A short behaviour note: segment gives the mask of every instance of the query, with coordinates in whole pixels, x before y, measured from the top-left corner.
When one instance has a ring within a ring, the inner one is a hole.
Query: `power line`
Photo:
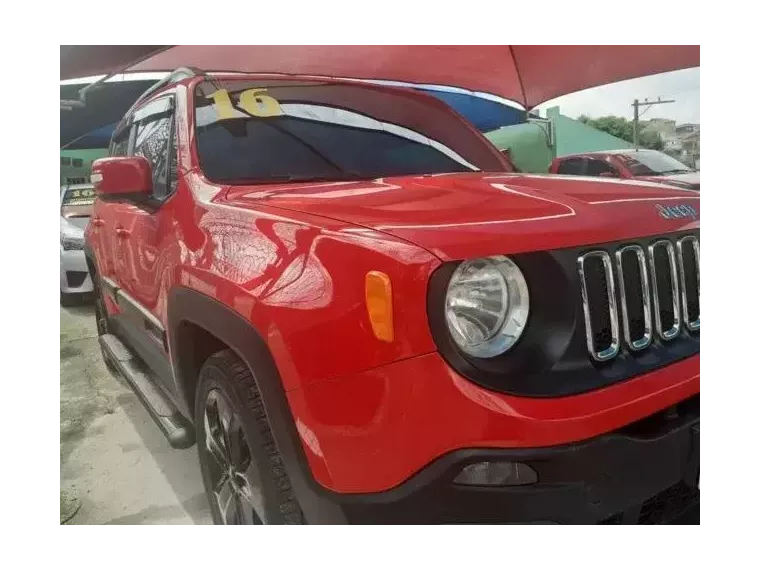
[[[640,116],[638,108],[646,106],[644,113],[650,109],[652,105],[661,104],[672,103],[676,102],[675,99],[667,100],[662,100],[659,96],[657,101],[649,101],[646,99],[640,103],[639,99],[635,99],[632,105],[634,108],[633,131],[633,139],[634,147],[637,151],[639,147],[638,139],[639,131],[639,120]]]

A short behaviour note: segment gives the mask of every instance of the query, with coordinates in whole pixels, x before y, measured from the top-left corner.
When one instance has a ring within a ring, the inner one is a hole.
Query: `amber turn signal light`
[[[390,278],[385,273],[378,271],[371,271],[367,273],[365,283],[365,300],[371,325],[375,336],[380,340],[390,342],[394,340],[392,297],[392,291]]]

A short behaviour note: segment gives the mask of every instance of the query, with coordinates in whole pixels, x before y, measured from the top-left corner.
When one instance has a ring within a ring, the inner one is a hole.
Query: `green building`
[[[554,157],[552,146],[550,142],[551,132],[551,126],[545,123],[533,122],[519,124],[503,127],[497,130],[485,133],[485,137],[499,149],[507,154],[513,163],[521,172],[540,173],[548,171],[548,167]]]
[[[90,174],[93,161],[99,158],[107,156],[109,150],[105,149],[95,149],[63,150],[60,151],[60,174],[61,180],[60,185],[89,183],[90,179]]]
[[[559,106],[548,109],[546,119],[532,120],[527,123],[509,126],[484,134],[496,147],[503,151],[508,151],[510,158],[520,171],[535,173],[546,173],[552,160],[559,156],[577,153],[628,148],[634,148],[631,143],[560,114]]]

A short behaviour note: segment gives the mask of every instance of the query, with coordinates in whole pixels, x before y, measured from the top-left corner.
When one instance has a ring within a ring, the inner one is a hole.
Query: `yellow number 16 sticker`
[[[248,114],[253,116],[262,117],[278,116],[284,114],[278,101],[274,98],[266,94],[265,90],[253,88],[242,92],[239,97],[239,107]],[[221,120],[227,119],[236,118],[235,108],[232,103],[229,93],[226,89],[220,89],[207,97],[213,99],[218,113]]]

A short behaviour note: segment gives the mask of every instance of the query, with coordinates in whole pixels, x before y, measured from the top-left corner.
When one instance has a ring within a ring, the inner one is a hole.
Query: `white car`
[[[83,249],[84,245],[84,231],[91,216],[95,195],[93,186],[89,184],[80,184],[62,187],[60,199],[61,208],[60,223],[60,296],[61,304],[67,305],[93,291],[93,284],[87,266]]]

